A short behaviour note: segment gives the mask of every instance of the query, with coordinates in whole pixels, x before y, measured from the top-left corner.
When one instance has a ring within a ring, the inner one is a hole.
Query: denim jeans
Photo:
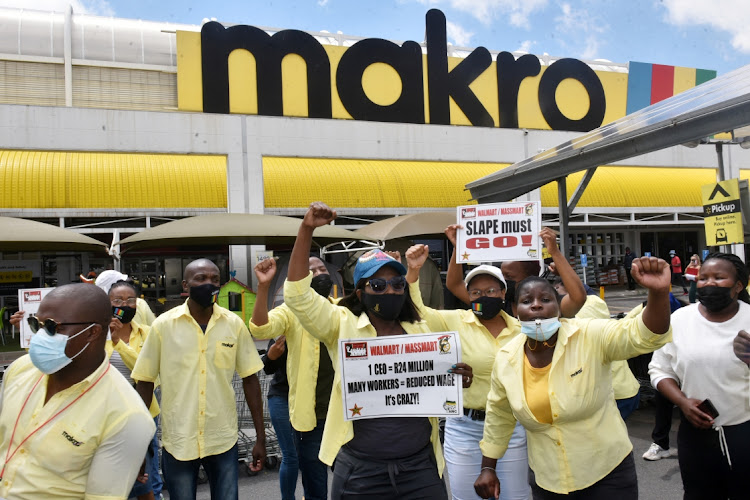
[[[472,420],[465,416],[446,418],[444,454],[449,478],[451,493],[454,500],[480,499],[473,486],[481,470],[482,453],[479,447],[479,442],[483,437],[484,422]],[[531,490],[528,481],[528,461],[525,429],[517,423],[505,454],[497,463],[496,472],[501,484],[500,500],[528,500]]]
[[[302,474],[302,479],[305,500],[326,500],[328,496],[327,485],[327,466],[319,460],[318,456],[322,439],[323,430],[325,425],[325,419],[319,419],[314,430],[307,432],[303,432],[295,431],[299,468]]]
[[[167,449],[163,449],[162,458],[165,486],[169,493],[171,500],[195,500],[196,496],[198,472],[202,463],[208,478],[212,500],[238,500],[238,447],[236,443],[231,449],[223,453],[188,461],[180,461],[173,457]]]
[[[282,459],[279,471],[279,480],[282,500],[295,500],[295,492],[299,470],[299,464],[297,452],[295,432],[290,423],[288,405],[288,399],[278,396],[272,396],[268,398],[268,407],[272,425],[276,434],[282,454]]]
[[[623,420],[626,420],[630,414],[638,408],[640,399],[640,395],[638,392],[636,395],[630,398],[621,399],[617,399],[616,402],[619,411]]]

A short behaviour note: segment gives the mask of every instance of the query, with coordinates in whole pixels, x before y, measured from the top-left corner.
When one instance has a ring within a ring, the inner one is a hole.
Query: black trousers
[[[737,425],[723,427],[732,465],[731,469],[721,450],[718,431],[711,429],[706,430],[694,428],[683,415],[678,432],[679,464],[683,483],[685,500],[747,500],[750,496],[750,486],[747,476],[750,471],[750,421]]]
[[[628,289],[631,290],[635,290],[636,284],[634,279],[631,274],[631,270],[629,269],[625,269],[627,279]]]
[[[671,429],[673,409],[674,407],[673,403],[670,401],[658,391],[655,391],[654,399],[655,411],[655,422],[652,434],[652,441],[664,449],[669,449],[669,434]]]
[[[334,463],[333,472],[334,476],[331,487],[331,500],[361,499],[372,500],[392,499],[415,500],[448,500],[445,482],[439,477],[433,450],[431,444],[411,457],[388,461],[380,461],[356,455],[345,447],[341,448]]]
[[[594,484],[584,489],[571,492],[566,495],[551,492],[543,489],[536,484],[535,476],[533,471],[529,470],[529,482],[531,486],[533,500],[553,500],[562,499],[585,500],[638,500],[638,486],[633,453],[631,452],[621,463],[606,476]]]

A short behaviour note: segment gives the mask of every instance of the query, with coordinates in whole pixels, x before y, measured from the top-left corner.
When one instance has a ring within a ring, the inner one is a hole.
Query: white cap
[[[484,274],[489,275],[497,279],[502,283],[503,287],[507,289],[507,284],[504,278],[502,271],[498,267],[489,265],[480,265],[470,271],[467,275],[465,279],[465,284],[468,286],[471,280],[478,275]]]
[[[674,255],[676,254],[675,250],[670,250],[669,253],[670,255]]]
[[[114,270],[107,270],[100,273],[97,277],[95,281],[95,285],[102,289],[105,293],[109,293],[111,286],[115,283],[119,281],[123,281],[128,279],[129,276]]]

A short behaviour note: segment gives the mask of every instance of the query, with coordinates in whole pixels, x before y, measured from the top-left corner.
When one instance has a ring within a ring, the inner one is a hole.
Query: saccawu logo
[[[627,82],[620,73],[597,72],[582,61],[570,58],[559,59],[543,69],[537,56],[526,54],[517,59],[509,52],[500,52],[494,60],[487,48],[477,47],[465,58],[449,58],[447,52],[446,19],[441,11],[433,9],[426,13],[426,55],[418,43],[409,40],[400,45],[381,39],[363,39],[349,47],[323,45],[310,34],[297,30],[284,30],[271,35],[254,26],[238,25],[227,28],[215,21],[204,24],[200,33],[178,31],[178,108],[185,111],[351,119],[387,122],[588,131],[624,115]],[[608,114],[608,97],[614,101],[613,113]],[[289,82],[307,82],[299,86]]]
[[[367,342],[345,342],[345,354],[347,358],[367,358]]]

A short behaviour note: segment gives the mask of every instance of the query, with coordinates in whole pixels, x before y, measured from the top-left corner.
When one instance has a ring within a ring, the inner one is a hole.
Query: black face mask
[[[498,315],[505,305],[505,300],[498,297],[493,297],[483,296],[471,302],[472,311],[478,318],[488,320],[493,318]]]
[[[710,312],[718,312],[729,306],[733,301],[731,294],[732,287],[706,286],[697,289],[696,293],[698,301]]]
[[[405,302],[406,298],[406,294],[369,294],[362,291],[361,300],[366,310],[385,320],[394,320],[398,318]]]
[[[113,312],[113,316],[121,321],[122,324],[130,323],[134,317],[136,313],[136,308],[125,306],[112,306]]]
[[[190,287],[189,294],[190,299],[197,303],[201,308],[210,308],[217,300],[220,289],[219,287],[210,283],[209,283],[197,286]]]
[[[312,278],[311,288],[321,296],[328,297],[331,291],[333,284],[331,277],[327,274],[320,274]]]

